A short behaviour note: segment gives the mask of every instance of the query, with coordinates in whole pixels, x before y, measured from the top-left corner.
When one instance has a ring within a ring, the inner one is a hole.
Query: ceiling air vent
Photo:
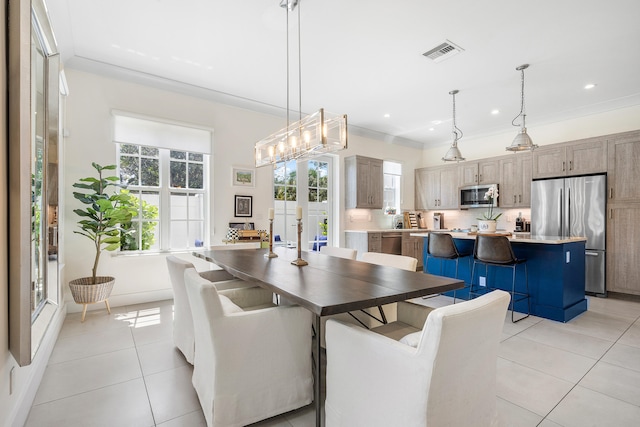
[[[437,63],[449,58],[465,50],[456,45],[448,40],[445,41],[445,42],[422,54]]]

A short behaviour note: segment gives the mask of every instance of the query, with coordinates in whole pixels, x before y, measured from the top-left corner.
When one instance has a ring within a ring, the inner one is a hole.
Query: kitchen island
[[[585,297],[585,238],[575,237],[513,235],[509,237],[516,257],[527,259],[531,313],[533,315],[557,321],[566,322],[587,310],[587,301]],[[509,290],[511,286],[511,269],[490,267],[488,282],[488,286]],[[423,271],[432,274],[441,274],[440,259],[429,258],[428,263],[426,257],[429,233],[411,233],[412,236],[424,238],[423,262]],[[459,251],[472,253],[476,235],[462,232],[452,232],[451,234]],[[471,278],[472,257],[459,259],[458,277],[468,284]],[[442,275],[452,278],[455,274],[455,261],[442,261]],[[524,289],[525,269],[520,266],[517,271],[517,289]],[[484,266],[476,266],[474,282],[477,286],[480,276],[486,276]],[[526,300],[516,303],[515,309],[519,312],[526,312]],[[457,291],[456,297],[464,299],[468,298],[468,289]],[[453,297],[453,292],[445,294]]]

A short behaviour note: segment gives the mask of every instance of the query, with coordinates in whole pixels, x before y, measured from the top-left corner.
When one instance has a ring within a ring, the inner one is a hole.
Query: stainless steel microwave
[[[481,185],[465,186],[459,188],[459,205],[461,209],[476,208],[487,207],[491,206],[496,207],[498,206],[498,198],[494,198],[493,201],[485,199],[485,194],[492,186],[498,189],[498,184],[485,184]]]

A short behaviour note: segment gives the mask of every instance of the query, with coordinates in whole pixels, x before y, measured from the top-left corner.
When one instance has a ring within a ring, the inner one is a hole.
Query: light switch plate
[[[479,286],[482,287],[486,287],[486,277],[482,276],[480,276],[479,279]]]
[[[566,253],[566,262],[567,264],[570,263],[570,253],[568,250]]]

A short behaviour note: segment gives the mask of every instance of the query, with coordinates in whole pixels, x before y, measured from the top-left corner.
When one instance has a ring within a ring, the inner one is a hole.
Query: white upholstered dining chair
[[[324,255],[332,256],[342,258],[355,260],[357,256],[357,250],[349,248],[345,248],[328,246],[321,246],[320,249],[320,253]]]
[[[193,269],[186,269],[185,282],[194,320],[196,349],[192,381],[209,427],[232,426],[243,426],[308,405],[313,399],[313,383],[310,352],[311,346],[312,317],[309,311],[299,306],[271,306],[271,292],[258,287],[218,291],[214,284],[204,279]]]
[[[429,315],[421,331],[398,342],[370,331],[331,319],[326,324],[327,356],[327,390],[325,408],[327,427],[340,426],[491,426],[496,422],[496,368],[498,348],[510,296],[505,291],[494,291],[476,299],[435,309]]]
[[[417,259],[406,256],[373,252],[365,252],[361,254],[360,261],[367,262],[373,264],[397,268],[415,272],[417,267]],[[397,320],[398,303],[393,303],[382,306],[387,322],[393,322]],[[381,324],[372,318],[364,319],[360,316],[358,316],[367,326],[372,328],[380,325]],[[365,310],[373,316],[379,317],[379,308],[371,308]]]
[[[189,363],[193,364],[194,354],[194,331],[191,310],[185,288],[184,279],[184,271],[188,268],[194,268],[194,264],[175,256],[171,255],[166,257],[168,269],[173,291],[174,303],[173,338],[174,344],[183,354],[185,358]],[[219,289],[223,289],[256,286],[235,278],[234,276],[223,270],[212,270],[198,273],[203,277],[212,282],[216,282]]]
[[[416,271],[418,261],[416,258],[400,255],[379,253],[375,252],[366,252],[361,255],[361,261],[379,265],[389,266],[399,268],[410,271]]]

